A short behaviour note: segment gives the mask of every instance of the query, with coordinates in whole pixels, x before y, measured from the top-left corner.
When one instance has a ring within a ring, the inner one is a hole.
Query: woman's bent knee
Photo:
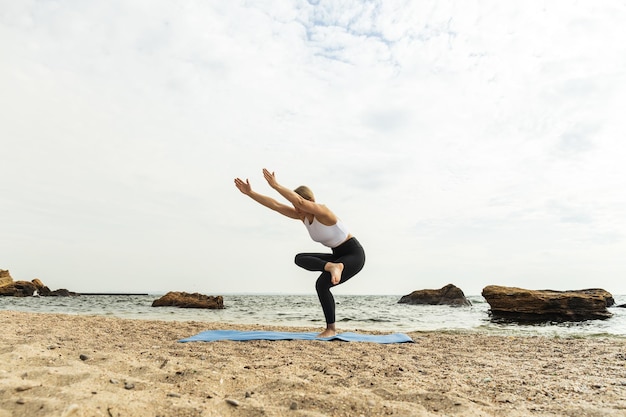
[[[315,287],[318,294],[328,292],[332,286],[330,273],[325,273],[321,274],[316,281],[316,283]]]

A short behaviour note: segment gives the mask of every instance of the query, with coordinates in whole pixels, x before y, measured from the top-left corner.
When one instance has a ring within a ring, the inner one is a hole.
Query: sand
[[[414,343],[388,345],[323,341],[176,342],[206,329],[270,329],[266,327],[210,323],[131,320],[107,317],[46,314],[0,311],[2,338],[0,342],[0,416],[294,416],[626,416],[626,338],[598,337],[570,338],[493,336],[473,333],[411,332]],[[317,329],[274,328],[274,330],[313,331]]]

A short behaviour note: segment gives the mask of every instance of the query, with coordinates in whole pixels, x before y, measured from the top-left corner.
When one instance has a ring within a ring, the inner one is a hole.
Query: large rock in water
[[[24,281],[15,281],[7,285],[0,286],[0,296],[28,297],[33,296],[37,288],[32,282]]]
[[[463,306],[470,306],[471,302],[466,299],[462,290],[452,284],[448,284],[440,289],[431,289],[417,290],[408,295],[403,296],[398,302],[416,305],[440,305]]]
[[[605,319],[613,316],[606,308],[614,304],[613,295],[602,289],[590,289],[571,291],[537,290],[531,290],[513,287],[496,286],[492,285],[483,288],[482,295],[490,305],[492,317],[501,318],[522,322],[539,322],[554,321],[558,322],[571,321],[581,321],[595,319]]]
[[[184,292],[169,292],[153,302],[151,307],[171,306],[187,308],[223,309],[224,308],[222,296],[209,296],[197,293],[192,294]]]
[[[36,294],[42,296],[78,296],[79,294],[71,292],[66,289],[60,289],[52,291],[46,286],[43,283],[40,279],[36,278],[29,282],[27,281],[14,281],[8,270],[0,270],[0,296],[29,297]]]

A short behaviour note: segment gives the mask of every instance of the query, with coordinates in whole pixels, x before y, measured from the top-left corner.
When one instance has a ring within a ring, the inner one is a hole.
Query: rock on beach
[[[169,292],[153,302],[152,307],[172,306],[176,307],[185,308],[223,309],[224,307],[222,296],[210,296],[197,293],[175,292]]]
[[[482,295],[490,305],[492,317],[524,322],[567,321],[580,321],[596,319],[605,319],[613,316],[606,308],[614,304],[614,299],[610,293],[602,289],[590,289],[565,291],[545,290],[532,290],[520,288],[491,285],[483,288]]]
[[[440,305],[463,306],[470,306],[471,302],[466,297],[461,289],[452,284],[448,284],[440,289],[427,289],[414,291],[410,294],[404,296],[397,302],[416,305]]]
[[[0,270],[0,296],[25,297],[30,297],[35,295],[44,296],[75,296],[79,294],[71,292],[66,289],[60,289],[52,291],[46,286],[43,283],[40,279],[36,278],[31,281],[25,281],[21,280],[15,281],[11,276],[9,270]]]

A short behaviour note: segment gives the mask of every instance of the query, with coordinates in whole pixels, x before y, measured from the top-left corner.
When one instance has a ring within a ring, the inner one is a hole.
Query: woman
[[[272,198],[253,191],[248,180],[235,179],[235,185],[244,194],[250,197],[257,202],[287,217],[302,221],[307,229],[312,239],[332,249],[332,254],[324,253],[301,253],[296,255],[295,263],[299,266],[310,271],[322,271],[316,282],[316,289],[326,320],[326,329],[317,337],[327,337],[336,335],[335,318],[335,302],[330,287],[344,283],[359,272],[363,267],[365,260],[364,250],[358,241],[349,233],[347,228],[335,214],[324,205],[316,203],[314,196],[310,189],[305,186],[301,186],[294,190],[286,188],[278,183],[274,173],[263,168],[263,174],[269,185],[292,204],[292,206],[280,203]]]

